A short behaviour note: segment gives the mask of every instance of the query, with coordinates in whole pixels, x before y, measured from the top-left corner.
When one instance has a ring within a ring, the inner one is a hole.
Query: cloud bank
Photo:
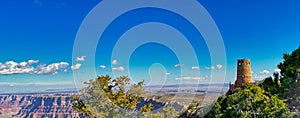
[[[117,60],[113,60],[112,63],[113,65],[117,65],[119,62]]]
[[[263,70],[259,72],[261,73],[259,74],[269,74],[271,72],[267,70]]]
[[[120,67],[116,67],[112,68],[112,71],[124,71],[126,69],[122,66],[118,66]]]
[[[182,81],[180,80],[187,81],[202,81],[209,80],[209,76],[196,76],[194,77],[185,77],[179,78],[175,78],[175,80]]]
[[[66,62],[59,62],[46,65],[47,64],[39,63],[39,60],[29,60],[27,61],[22,62],[18,63],[13,61],[8,61],[4,63],[0,63],[0,75],[4,75],[21,74],[39,74],[37,75],[46,74],[57,74],[60,72],[67,72],[67,70],[78,70],[81,66],[82,65],[77,63],[77,64],[73,66],[70,66],[70,64]]]
[[[100,65],[99,68],[104,69],[107,67],[104,65]]]
[[[76,61],[80,62],[85,61],[86,56],[79,56],[81,57],[77,57],[76,60]]]
[[[255,74],[254,73],[253,78],[258,79],[263,79],[269,76],[270,72],[269,70],[263,70],[258,73],[260,74]]]
[[[192,70],[199,70],[201,68],[197,66],[192,66]]]
[[[213,70],[218,69],[219,70],[223,68],[223,65],[219,64],[215,66],[206,66],[205,69],[208,70]]]
[[[81,66],[82,65],[78,63],[76,64],[72,66],[71,65],[71,70],[78,70]]]
[[[175,64],[174,67],[183,67],[185,65],[183,64]]]

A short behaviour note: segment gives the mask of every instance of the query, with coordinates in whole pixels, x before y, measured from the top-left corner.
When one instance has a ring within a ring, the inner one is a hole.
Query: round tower
[[[241,87],[243,83],[251,83],[252,81],[252,76],[250,59],[240,59],[242,60],[238,60],[237,67],[237,79],[235,83],[235,84],[237,87]]]

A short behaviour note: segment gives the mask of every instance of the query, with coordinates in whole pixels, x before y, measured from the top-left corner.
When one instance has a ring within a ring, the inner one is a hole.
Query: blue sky
[[[1,1],[0,14],[1,14],[0,25],[0,37],[1,41],[0,56],[0,63],[7,68],[8,64],[15,65],[14,69],[23,64],[22,70],[14,70],[10,73],[2,69],[0,77],[0,88],[4,91],[18,91],[21,86],[47,86],[50,88],[70,88],[74,87],[73,72],[80,73],[85,73],[85,69],[91,66],[95,67],[98,75],[117,73],[117,75],[121,75],[130,68],[130,75],[134,81],[146,80],[146,83],[157,84],[162,84],[161,80],[165,80],[165,84],[177,84],[179,79],[188,81],[194,79],[208,79],[212,70],[217,72],[226,69],[226,78],[225,82],[234,81],[236,72],[236,60],[242,58],[250,58],[252,62],[252,67],[254,80],[259,80],[273,73],[278,63],[282,61],[282,54],[286,52],[290,52],[298,47],[300,43],[300,2],[296,0],[287,2],[276,0],[256,1],[245,1],[233,0],[229,1],[209,0],[199,0],[198,2],[206,8],[218,27],[223,39],[226,51],[227,64],[221,64],[211,65],[209,51],[204,41],[191,32],[189,40],[197,51],[196,52],[199,59],[199,69],[192,63],[179,64],[178,60],[174,52],[167,47],[156,43],[149,43],[137,48],[132,54],[130,58],[130,67],[127,67],[124,60],[116,58],[115,59],[107,58],[116,42],[113,38],[120,33],[123,27],[129,26],[138,23],[141,16],[134,14],[129,14],[111,27],[106,36],[99,43],[95,57],[96,60],[95,65],[89,65],[88,61],[89,57],[83,54],[76,62],[76,57],[72,57],[73,47],[77,32],[86,15],[101,1],[97,0],[34,0],[24,0],[22,1],[12,0]],[[191,27],[177,23],[177,21],[172,20],[173,16],[164,14],[162,11],[149,10],[143,17],[149,16],[151,13],[166,21],[189,32]],[[188,73],[183,77],[180,76],[180,68],[188,69]],[[150,83],[149,73],[155,73],[155,82]],[[201,73],[201,78],[196,75],[199,70]],[[10,85],[9,90],[3,89]],[[113,60],[118,63],[112,64]],[[188,52],[186,57],[189,57]]]

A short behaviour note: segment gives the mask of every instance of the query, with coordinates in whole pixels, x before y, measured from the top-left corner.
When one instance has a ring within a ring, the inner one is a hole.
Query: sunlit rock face
[[[8,117],[6,118],[13,117],[34,118],[49,117],[54,118],[75,118],[80,117],[78,112],[77,112],[72,108],[71,99],[67,96],[71,96],[70,95],[69,93],[65,94],[35,94],[13,95],[0,95],[0,117],[3,118]]]

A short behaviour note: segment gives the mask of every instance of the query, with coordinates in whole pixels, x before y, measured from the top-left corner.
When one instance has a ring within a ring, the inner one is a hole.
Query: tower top
[[[250,62],[250,59],[246,58],[242,58],[244,59],[239,59],[238,62]]]

